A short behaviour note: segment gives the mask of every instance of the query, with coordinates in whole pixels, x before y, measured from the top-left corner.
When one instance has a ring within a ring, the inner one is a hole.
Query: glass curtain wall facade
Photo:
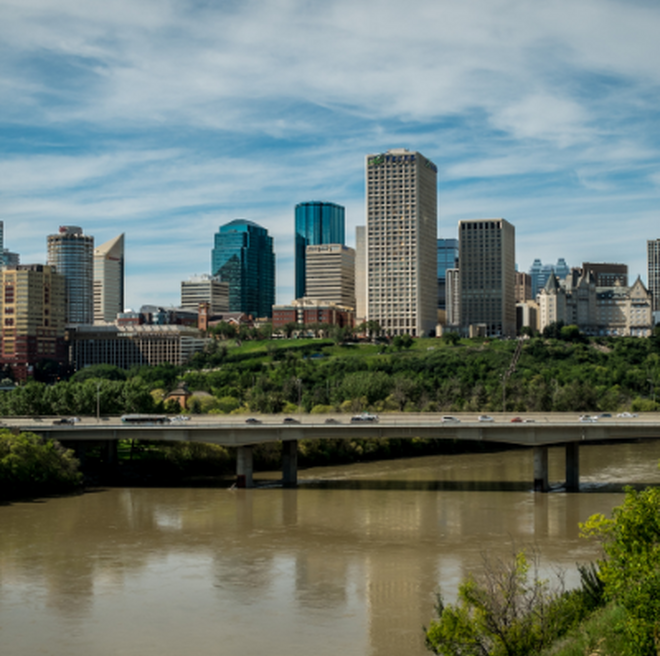
[[[449,269],[454,269],[458,268],[458,254],[459,250],[458,239],[445,239],[439,238],[437,241],[437,269],[438,295],[437,308],[443,310],[447,309],[446,292],[446,271]]]
[[[56,271],[64,276],[66,289],[66,322],[73,324],[92,324],[94,319],[94,295],[93,291],[94,271],[94,237],[84,235],[80,227],[72,226],[61,226],[58,234],[48,236],[48,265],[55,267]]]
[[[299,203],[295,208],[295,296],[298,300],[306,295],[306,248],[311,245],[336,244],[345,245],[345,207],[334,203],[315,201]]]
[[[272,240],[266,229],[250,221],[238,219],[221,226],[215,236],[215,243],[212,252],[212,274],[229,285],[229,311],[249,314],[255,317],[271,317],[275,298],[275,259]]]

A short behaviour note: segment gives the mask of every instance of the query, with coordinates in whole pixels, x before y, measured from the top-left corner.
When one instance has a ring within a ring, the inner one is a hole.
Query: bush
[[[1,430],[0,436],[0,494],[7,498],[22,496],[35,496],[48,493],[70,490],[80,485],[82,481],[82,474],[78,471],[79,464],[72,451],[65,449],[57,441],[45,440],[32,433],[22,433],[15,435],[7,430]]]

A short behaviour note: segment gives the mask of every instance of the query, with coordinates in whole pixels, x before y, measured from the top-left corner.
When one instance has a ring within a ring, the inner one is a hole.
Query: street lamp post
[[[97,380],[97,423],[100,423],[100,388],[101,382]]]

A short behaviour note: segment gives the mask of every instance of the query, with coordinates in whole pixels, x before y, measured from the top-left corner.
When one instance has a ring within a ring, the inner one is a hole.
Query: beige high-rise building
[[[94,298],[94,323],[98,324],[115,322],[118,314],[124,311],[124,233],[108,241],[94,249],[94,282],[93,286]]]
[[[487,336],[516,336],[515,280],[515,227],[502,218],[459,221],[459,256],[461,299],[460,304],[461,324],[466,330],[470,326],[481,326]]]
[[[306,297],[315,300],[355,308],[355,250],[340,244],[307,245],[306,252]]]
[[[412,336],[426,335],[435,329],[437,318],[437,269],[436,254],[437,232],[437,166],[419,153],[401,149],[393,149],[381,154],[366,156],[367,303],[367,320],[377,321],[385,333],[391,335],[408,334]]]
[[[366,226],[356,226],[355,271],[355,315],[356,325],[363,323],[367,315],[367,279],[366,275],[367,265],[366,234]]]
[[[64,341],[65,327],[65,277],[50,266],[37,264],[6,267],[0,273],[2,280],[2,311],[0,315],[2,328],[2,345],[0,363],[11,367],[17,380],[25,380],[33,371],[33,367],[43,360],[53,360],[61,364],[67,360],[67,349]]]
[[[219,277],[206,274],[191,276],[188,281],[182,281],[181,286],[181,308],[187,310],[198,311],[200,303],[209,303],[209,313],[211,316],[225,313],[229,311],[229,283],[225,281],[221,281]]]

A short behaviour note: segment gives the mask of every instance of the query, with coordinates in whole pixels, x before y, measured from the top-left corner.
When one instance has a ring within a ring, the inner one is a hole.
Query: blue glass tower
[[[215,235],[214,246],[212,253],[212,274],[229,283],[229,311],[250,314],[256,317],[272,317],[272,307],[275,302],[275,259],[272,240],[266,229],[248,220],[238,219],[221,226]]]
[[[446,309],[446,269],[454,269],[458,267],[459,244],[458,239],[446,238],[448,239],[439,238],[437,241],[437,269],[438,291],[438,301],[437,305],[438,309]]]
[[[305,283],[306,273],[306,247],[310,245],[333,244],[345,245],[345,208],[335,203],[312,201],[298,204],[295,208],[295,293],[296,299],[305,297],[306,287]]]

